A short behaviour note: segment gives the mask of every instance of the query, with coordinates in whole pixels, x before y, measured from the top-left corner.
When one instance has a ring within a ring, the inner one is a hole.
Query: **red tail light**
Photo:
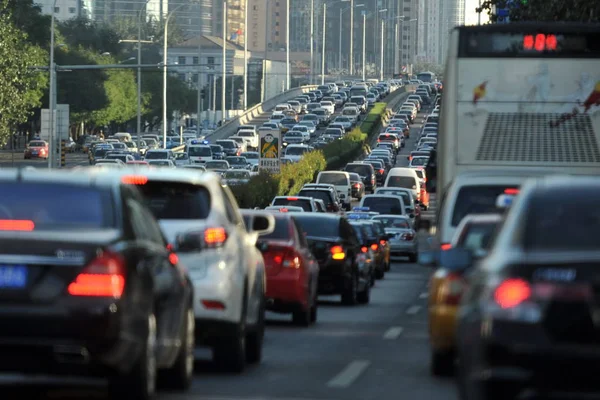
[[[387,241],[383,239],[380,240],[380,245],[383,246],[387,243]]]
[[[503,309],[516,307],[531,297],[531,287],[525,280],[519,279],[507,279],[497,287],[494,293],[494,300]]]
[[[513,188],[508,188],[504,190],[504,194],[511,195],[518,195],[519,193],[519,189]]]
[[[374,243],[376,244],[373,244],[370,246],[373,251],[377,251],[379,247],[378,244]]]
[[[440,290],[440,294],[443,304],[454,305],[459,305],[461,297],[464,292],[466,288],[466,282],[461,275],[451,273],[446,276],[443,285]]]
[[[28,220],[0,220],[0,231],[33,231],[35,227],[34,221]]]
[[[368,251],[368,247],[364,246],[361,247],[361,252],[363,253],[367,253]]]
[[[385,170],[383,169],[379,169],[379,173],[382,174],[384,174]]]
[[[344,260],[346,256],[344,250],[342,246],[336,245],[334,246],[332,246],[330,250],[332,257],[335,260]]]
[[[301,259],[293,248],[274,248],[273,250],[269,250],[265,255],[264,253],[265,261],[268,263],[272,262],[276,266],[287,268],[297,269],[301,267]]]
[[[450,250],[452,247],[450,243],[444,243],[442,244],[441,245],[441,250],[443,251]]]
[[[68,293],[73,296],[108,297],[118,299],[122,296],[125,285],[125,261],[120,255],[111,253],[104,253],[89,264],[76,278],[68,287]]]
[[[149,179],[145,176],[131,175],[126,175],[128,176],[124,176],[120,179],[123,184],[136,185],[143,185],[147,184],[148,180]]]

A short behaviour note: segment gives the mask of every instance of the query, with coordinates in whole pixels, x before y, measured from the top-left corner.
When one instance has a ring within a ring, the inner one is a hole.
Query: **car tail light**
[[[367,253],[368,251],[368,247],[364,246],[361,247],[361,252],[363,253]]]
[[[381,246],[384,246],[387,242],[386,240],[382,239],[381,239],[379,243],[380,243]]]
[[[145,176],[141,175],[126,175],[121,178],[121,182],[124,184],[135,185],[143,185],[147,184],[148,180],[149,179]]]
[[[401,239],[406,241],[410,241],[414,239],[414,234],[412,233],[403,233],[401,237]]]
[[[370,247],[373,251],[377,251],[379,247],[380,246],[376,243],[372,244]]]
[[[331,247],[330,251],[332,256],[332,259],[337,260],[344,260],[346,256],[346,255],[342,246],[336,245]]]
[[[532,293],[531,287],[528,282],[522,279],[507,279],[500,284],[494,291],[494,300],[502,309],[506,309],[516,307],[530,298]]]
[[[379,173],[382,174],[384,174],[385,170],[383,169],[379,169]]]
[[[208,309],[219,310],[224,310],[225,306],[222,302],[214,300],[201,300],[202,305],[206,308]]]
[[[222,247],[228,237],[227,233],[224,228],[220,227],[214,228],[209,228],[204,231],[204,239],[205,245],[209,248],[215,248]]]
[[[518,195],[519,193],[519,189],[513,188],[508,188],[504,190],[504,194],[511,195]]]
[[[462,276],[458,274],[450,273],[445,277],[442,285],[440,289],[440,299],[443,304],[452,305],[459,305],[461,297],[464,292],[466,288],[466,283]]]
[[[35,229],[35,225],[33,221],[29,220],[0,220],[0,231],[32,231]]]
[[[125,261],[120,255],[112,253],[105,252],[90,263],[75,279],[68,287],[68,293],[73,296],[104,297],[109,297],[118,299],[122,296],[125,285]]]
[[[441,245],[441,250],[443,251],[450,250],[452,247],[450,243],[444,243],[442,244]]]

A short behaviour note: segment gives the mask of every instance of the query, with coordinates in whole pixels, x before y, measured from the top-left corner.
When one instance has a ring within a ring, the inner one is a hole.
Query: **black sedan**
[[[324,295],[341,294],[342,303],[353,306],[357,303],[368,303],[370,294],[370,274],[366,273],[358,268],[356,256],[361,253],[361,244],[354,230],[346,218],[342,216],[324,213],[296,213],[295,218],[305,233],[310,247],[319,264],[320,269],[318,287],[318,293]]]
[[[149,399],[155,392],[157,372],[164,373],[165,384],[177,389],[187,389],[192,381],[194,336],[193,290],[186,272],[179,265],[177,255],[170,250],[157,223],[135,187],[123,184],[109,175],[68,174],[49,171],[28,171],[8,169],[0,171],[0,189],[2,196],[0,211],[0,349],[0,372],[44,376],[59,380],[74,377],[109,379],[110,398]]]

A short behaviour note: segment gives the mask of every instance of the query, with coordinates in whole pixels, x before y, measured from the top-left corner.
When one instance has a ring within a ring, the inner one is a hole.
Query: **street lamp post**
[[[383,18],[381,21],[381,37],[380,58],[380,81],[383,81],[384,73],[383,69],[384,67],[384,31],[385,21]]]
[[[286,0],[286,90],[290,90],[291,82],[291,77],[290,54],[290,0]]]
[[[248,88],[248,0],[244,0],[244,33],[243,31],[244,38],[244,79],[243,83],[244,99],[243,109],[247,110],[248,107],[247,102],[248,98],[247,94]]]
[[[365,81],[366,77],[366,12],[363,12],[363,22],[362,43],[362,80]]]
[[[364,7],[366,5],[362,4],[353,5],[354,0],[351,0],[352,4],[350,7],[344,9],[340,9],[339,23],[340,27],[339,38],[339,68],[342,69],[342,38],[343,32],[342,28],[343,22],[342,24],[343,13],[349,10],[351,11],[351,30],[350,28],[351,33],[350,37],[351,39],[353,35],[353,18],[354,8]],[[351,45],[351,50],[349,56],[349,74],[352,75],[353,73],[353,57],[352,44]],[[343,0],[344,3],[349,0]],[[352,38],[350,43],[353,43]]]
[[[167,148],[167,126],[168,122],[167,117],[167,76],[168,44],[168,27],[171,16],[186,4],[181,4],[170,12],[167,16],[165,23],[164,33],[163,48],[163,104],[162,108],[163,136],[163,148]]]
[[[141,147],[141,134],[142,130],[141,111],[141,96],[142,98],[141,83],[142,77],[141,68],[138,67],[137,72],[137,125],[138,149],[142,148]],[[144,5],[140,9],[138,17],[137,58],[137,63],[141,64],[142,51],[141,50],[142,42],[141,38],[142,32],[142,16],[144,15],[143,11],[147,5],[151,0],[146,0]]]
[[[352,76],[353,74],[354,63],[353,54],[353,47],[354,43],[353,39],[354,35],[354,0],[351,0],[350,5],[350,38],[349,61],[349,75]],[[340,47],[341,49],[341,44]]]
[[[313,84],[314,82],[314,0],[311,0],[310,19],[310,83]]]
[[[221,117],[222,125],[225,121],[226,107],[226,88],[227,66],[226,53],[227,43],[226,39],[227,35],[227,1],[225,0],[223,2],[223,18],[222,22],[223,30],[222,58],[222,90],[221,113],[222,113]]]
[[[323,5],[323,25],[322,40],[321,59],[322,57],[321,64],[321,85],[324,85],[325,63],[325,57],[326,35],[326,21],[327,5],[325,2]]]
[[[54,123],[55,123],[56,96],[57,96],[55,85],[56,68],[55,63],[55,54],[54,50],[55,44],[55,11],[57,0],[54,0],[52,9],[51,10],[51,29],[50,52],[50,68],[49,97],[49,122],[48,131],[49,141],[48,168],[51,169],[55,167],[55,153],[57,149],[55,137]]]

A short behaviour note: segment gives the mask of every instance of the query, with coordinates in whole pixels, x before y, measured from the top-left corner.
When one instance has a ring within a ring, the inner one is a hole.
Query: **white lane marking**
[[[424,292],[420,294],[419,297],[420,299],[424,299],[428,298],[428,293],[426,292]]]
[[[410,315],[414,315],[418,313],[420,311],[421,307],[416,305],[414,305],[410,307],[406,310],[406,313]]]
[[[398,338],[402,333],[404,328],[400,327],[391,327],[384,333],[383,338],[384,339],[390,340],[394,340]]]
[[[351,385],[369,366],[371,364],[370,361],[364,360],[356,360],[351,362],[348,366],[337,375],[330,380],[327,384],[328,387],[339,388],[345,388]]]

